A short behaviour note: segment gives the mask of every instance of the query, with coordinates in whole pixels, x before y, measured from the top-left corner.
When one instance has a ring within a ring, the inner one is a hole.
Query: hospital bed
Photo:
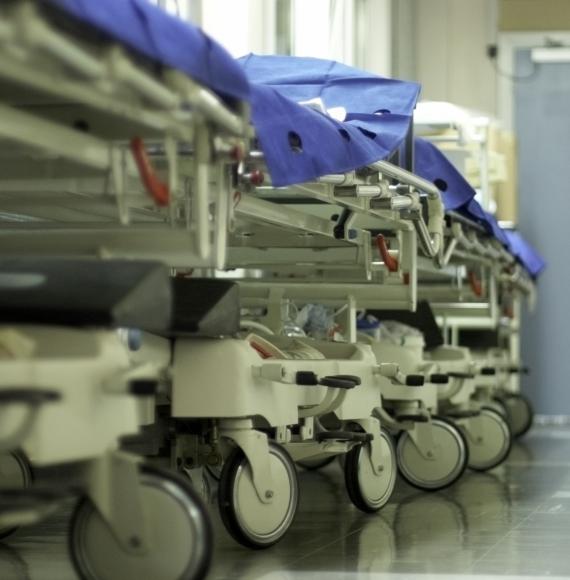
[[[122,450],[120,441],[139,432],[139,407],[156,395],[162,381],[162,368],[150,362],[132,366],[117,329],[129,326],[164,332],[170,325],[171,296],[168,270],[159,263],[88,259],[18,258],[0,259],[1,332],[0,430],[0,536],[10,538],[17,526],[33,524],[50,515],[72,497],[77,499],[69,530],[69,551],[76,571],[81,578],[116,579],[128,577],[155,578],[201,578],[207,572],[212,552],[210,523],[200,498],[187,481],[170,472],[161,470]],[[54,481],[52,472],[65,469],[65,481]]]
[[[456,194],[452,197],[444,191],[450,226],[447,234],[454,245],[456,257],[462,259],[469,269],[462,274],[463,283],[453,290],[449,286],[439,286],[427,272],[424,276],[426,283],[423,296],[431,299],[433,307],[451,343],[457,345],[461,343],[460,336],[468,331],[484,333],[498,328],[502,338],[494,346],[502,349],[481,350],[483,344],[471,352],[480,370],[477,381],[480,394],[486,405],[507,416],[515,437],[528,429],[531,423],[532,411],[528,399],[519,393],[518,377],[525,369],[519,360],[518,331],[521,301],[527,299],[531,309],[536,295],[535,279],[544,267],[544,260],[515,232],[503,231],[491,215],[483,211],[473,199],[469,199],[469,185],[437,150],[429,142],[419,141],[416,153],[419,173],[425,178],[451,186]],[[515,410],[509,414],[504,410],[507,398]]]
[[[15,310],[3,312],[2,449],[2,535],[8,539],[15,526],[29,524],[50,513],[71,493],[86,498],[77,506],[70,531],[70,554],[80,577],[107,580],[115,578],[202,578],[208,571],[212,547],[209,518],[188,479],[156,468],[124,450],[125,440],[135,438],[141,426],[154,423],[155,402],[169,395],[161,391],[169,362],[159,359],[134,362],[122,337],[136,345],[136,332],[185,333],[188,325],[180,318],[171,326],[170,267],[223,267],[226,259],[227,235],[234,208],[235,168],[245,154],[249,135],[246,78],[230,56],[198,30],[172,18],[146,2],[99,3],[14,1],[0,6],[0,163],[3,171],[0,185],[2,292],[6,300],[14,298]],[[70,466],[69,485],[56,492],[31,483],[32,474],[50,470],[56,464]],[[190,50],[194,58],[180,58],[179,47]]]

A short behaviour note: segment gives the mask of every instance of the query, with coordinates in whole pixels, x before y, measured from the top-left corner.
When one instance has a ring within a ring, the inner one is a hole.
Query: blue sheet
[[[441,150],[427,140],[416,137],[414,151],[415,173],[435,184],[441,192],[446,211],[456,211],[482,225],[492,235],[508,248],[509,241],[504,232],[500,227],[493,215],[485,211],[475,199],[476,191],[448,159]]]
[[[221,95],[237,99],[247,99],[249,95],[249,85],[242,69],[225,49],[206,35],[202,30],[169,14],[146,0],[43,0],[58,7],[74,17],[147,57],[161,64],[184,72],[193,78]]]
[[[533,278],[537,278],[546,267],[547,263],[534,247],[524,239],[522,235],[517,231],[509,230],[505,230],[505,234],[509,241],[511,251],[519,260]]]
[[[446,211],[457,210],[468,204],[475,197],[476,193],[474,189],[448,159],[441,150],[428,141],[420,138],[415,138],[414,145],[414,171],[420,176],[436,185],[441,192]]]
[[[285,96],[297,102],[317,98],[321,98],[327,108],[344,106],[348,113],[371,115],[375,113],[404,115],[409,118],[413,113],[420,91],[420,84],[381,77],[362,70],[333,61],[307,57],[273,56],[262,56],[250,54],[239,60],[250,79],[258,83],[275,87]],[[371,121],[382,123],[382,118],[373,117]]]
[[[508,249],[510,249],[509,241],[505,234],[504,230],[499,226],[495,217],[491,214],[485,211],[475,199],[472,199],[465,205],[458,208],[457,211],[461,214],[478,223],[484,227],[488,233],[492,235],[504,245]]]
[[[350,171],[387,157],[393,152],[391,143],[400,140],[400,126],[386,123],[381,138],[372,138],[363,134],[357,125],[350,123],[342,123],[311,109],[301,106],[282,95],[272,87],[260,85],[252,85],[252,120],[271,175],[273,185],[279,187],[313,180],[323,175]]]
[[[335,62],[309,58],[249,55],[240,61],[252,85],[252,119],[271,174],[273,185],[283,186],[310,180],[326,174],[349,171],[387,157],[398,148],[407,135],[416,101],[419,94],[419,85],[379,77]],[[321,98],[326,108],[343,107],[347,113],[344,122],[337,121],[326,115],[299,105],[296,101],[305,101],[316,98]],[[301,145],[293,151],[290,143],[291,139]]]

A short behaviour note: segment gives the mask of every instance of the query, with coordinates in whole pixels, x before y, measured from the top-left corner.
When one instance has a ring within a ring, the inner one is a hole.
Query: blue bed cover
[[[524,239],[522,235],[518,231],[510,230],[505,230],[505,234],[509,241],[510,248],[511,252],[515,255],[531,275],[533,278],[537,278],[543,271],[546,267],[547,263],[544,259],[532,245]]]
[[[65,11],[74,17],[122,43],[126,46],[159,63],[186,73],[195,79],[223,96],[245,100],[249,98],[249,84],[243,71],[227,51],[209,37],[199,28],[170,15],[147,0],[42,0]]]
[[[261,146],[264,152],[274,185],[281,186],[307,181],[326,174],[346,172],[386,158],[398,148],[407,135],[420,89],[419,84],[384,78],[332,61],[313,58],[280,56],[259,56],[251,54],[239,59],[252,85],[252,117]],[[297,101],[307,101],[320,98],[326,110],[336,107],[343,107],[347,113],[342,122],[322,113],[298,105]]]
[[[519,232],[502,229],[493,215],[485,211],[475,199],[476,192],[463,176],[448,159],[435,145],[424,139],[416,138],[414,144],[415,173],[435,184],[441,192],[445,207],[447,211],[455,211],[484,226],[486,230],[502,243],[522,264],[533,277],[537,277],[547,265],[538,252],[522,237]]]
[[[425,139],[415,138],[414,143],[414,171],[420,176],[436,185],[441,193],[446,211],[456,211],[468,205],[471,200],[475,198],[476,193],[474,189],[439,148]]]

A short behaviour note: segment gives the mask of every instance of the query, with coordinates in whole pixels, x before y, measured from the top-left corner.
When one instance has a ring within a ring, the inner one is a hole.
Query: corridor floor
[[[301,502],[299,512],[290,532],[282,542],[269,550],[252,552],[235,544],[228,536],[214,512],[216,543],[211,579],[330,580],[385,578],[423,580],[450,578],[570,578],[570,428],[543,428],[535,429],[514,446],[508,463],[488,473],[467,473],[462,480],[450,489],[436,493],[419,492],[399,480],[393,500],[377,515],[365,515],[351,506],[343,486],[342,474],[336,462],[321,471],[300,473]],[[68,513],[64,511],[38,526],[23,530],[8,544],[0,548],[0,580],[65,580],[76,578],[67,557],[66,536]]]

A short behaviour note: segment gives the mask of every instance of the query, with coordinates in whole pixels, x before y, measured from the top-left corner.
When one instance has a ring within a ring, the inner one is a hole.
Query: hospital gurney
[[[167,268],[151,262],[37,259],[1,259],[1,329],[0,440],[2,476],[0,483],[0,530],[5,538],[16,526],[33,524],[53,511],[69,496],[78,497],[69,532],[69,550],[75,569],[81,577],[102,580],[128,578],[200,578],[205,575],[211,558],[212,544],[209,520],[197,494],[183,478],[156,468],[121,450],[120,439],[138,433],[140,405],[157,393],[161,380],[161,368],[151,362],[133,366],[116,328],[135,327],[158,331],[170,327],[171,296]],[[49,469],[66,467],[65,483],[50,484]]]
[[[492,350],[487,353],[472,351],[473,358],[477,360],[477,381],[478,397],[481,402],[508,417],[515,436],[528,429],[531,423],[532,411],[528,400],[518,393],[518,382],[515,378],[524,368],[518,360],[518,321],[521,297],[527,297],[532,307],[535,291],[532,277],[538,275],[545,265],[540,256],[515,234],[502,230],[492,216],[483,211],[473,199],[474,191],[464,179],[434,146],[420,139],[416,144],[416,158],[420,175],[441,185],[447,209],[452,210],[448,218],[450,225],[447,231],[453,245],[450,261],[463,261],[468,269],[462,275],[465,279],[464,289],[438,288],[427,278],[423,295],[430,298],[444,325],[452,331],[452,342],[458,345],[461,328],[501,329],[506,350],[498,355],[503,361],[492,360],[498,354]],[[507,399],[514,410],[509,414],[504,413]],[[488,305],[482,309],[481,299]],[[482,282],[481,273],[486,278]]]
[[[278,180],[273,184],[275,158],[266,161],[273,180],[256,187],[252,195],[282,207],[282,229],[290,227],[292,220],[287,219],[288,211],[297,212],[299,230],[307,229],[312,239],[311,249],[302,248],[291,257],[291,240],[283,234],[277,238],[257,233],[253,218],[248,224],[247,237],[240,241],[239,251],[230,250],[230,264],[261,270],[265,276],[258,280],[244,280],[240,283],[243,307],[268,309],[260,321],[277,333],[283,332],[283,321],[279,315],[281,301],[290,301],[299,306],[312,302],[343,309],[341,325],[347,342],[356,342],[356,309],[369,307],[388,308],[396,306],[411,309],[415,308],[418,255],[423,253],[436,270],[444,265],[443,216],[440,194],[436,186],[401,167],[389,162],[376,162],[352,172],[328,174],[299,185],[287,181],[296,179],[295,161],[290,162],[292,176],[286,173],[287,165],[277,172]],[[443,427],[444,436],[450,433],[452,460],[438,463],[431,436],[440,424],[431,422],[431,415],[437,408],[436,388],[424,383],[424,377],[410,376],[410,383],[406,385],[406,373],[416,373],[408,369],[404,370],[388,356],[375,361],[379,368],[380,394],[386,402],[391,396],[398,410],[423,404],[423,412],[410,413],[408,420],[399,422],[388,416],[382,416],[382,423],[411,436],[401,438],[403,448],[427,447],[416,454],[414,468],[424,459],[429,468],[437,463],[441,472],[415,478],[415,483],[431,490],[453,483],[466,467],[467,447],[461,434],[452,424]],[[260,78],[284,94],[299,99],[310,99],[316,90],[326,102],[329,94],[333,100],[320,109],[323,116],[327,114],[329,105],[348,103],[345,120],[350,118],[358,128],[364,118],[369,129],[379,122],[379,116],[359,114],[348,107],[371,107],[346,90],[342,91],[331,80],[339,68],[338,77],[358,79],[361,71],[312,59],[306,59],[308,67],[326,66],[333,73],[327,79],[329,93],[322,91],[318,83],[304,85],[302,79],[307,74],[292,58],[248,57],[246,69],[253,68],[255,81]],[[337,243],[319,242],[319,235],[326,237],[326,226],[317,232],[310,229],[313,218],[331,216],[331,208],[335,213],[336,227],[328,226],[329,238],[335,237]],[[304,149],[308,133],[300,130],[296,144],[299,155]],[[343,251],[340,242],[361,246],[359,251]],[[311,151],[317,163],[329,163],[326,153],[317,156]],[[246,162],[260,165],[264,157],[258,155]],[[427,201],[428,223],[423,220],[423,204]],[[429,423],[424,429],[419,424],[425,419]],[[385,109],[386,116],[397,111]],[[409,134],[404,144],[412,142]],[[256,120],[255,106],[251,117]],[[298,127],[291,121],[292,130]],[[392,242],[388,249],[387,238]]]
[[[437,412],[439,416],[447,418],[460,428],[469,451],[467,464],[472,469],[483,471],[491,469],[501,463],[507,458],[511,445],[511,432],[505,418],[493,408],[493,393],[484,397],[480,385],[479,374],[483,372],[469,350],[462,347],[444,345],[441,334],[431,310],[427,302],[422,302],[415,313],[405,312],[389,312],[375,311],[370,313],[385,321],[397,321],[396,328],[400,328],[397,324],[406,323],[398,335],[398,343],[386,346],[387,339],[379,341],[368,338],[380,356],[387,356],[387,350],[391,349],[407,359],[407,366],[421,370],[427,374],[426,380],[432,382],[437,402]],[[418,329],[422,334],[408,330],[406,325]],[[422,410],[415,409],[416,414]]]
[[[8,363],[13,371],[0,412],[12,416],[22,403],[8,404],[8,396],[21,397],[27,386],[37,424],[31,432],[31,442],[21,433],[5,444],[9,454],[1,467],[10,468],[19,487],[30,483],[24,456],[11,451],[21,440],[33,466],[80,462],[72,481],[88,499],[78,507],[72,529],[71,551],[77,569],[84,578],[160,577],[199,578],[206,573],[212,552],[208,518],[187,481],[144,464],[139,474],[135,457],[117,450],[119,437],[135,437],[140,426],[154,423],[154,384],[161,378],[169,363],[159,358],[138,364],[130,358],[120,336],[128,336],[135,345],[139,329],[171,331],[167,324],[147,325],[145,316],[155,320],[170,313],[168,270],[161,270],[163,285],[138,286],[134,303],[144,311],[122,311],[129,303],[121,303],[101,321],[94,318],[123,274],[144,267],[149,257],[179,268],[223,267],[226,259],[226,237],[234,205],[235,167],[246,151],[248,83],[238,66],[221,48],[196,29],[166,15],[150,3],[134,1],[93,5],[74,2],[5,2],[0,9],[0,161],[3,176],[0,185],[2,256],[38,256],[31,274],[34,285],[47,255],[97,257],[84,266],[91,274],[82,285],[73,260],[65,261],[58,275],[77,291],[74,301],[92,296],[97,308],[85,303],[87,320],[61,320],[36,311],[38,326],[6,337],[6,349],[22,348],[32,361]],[[2,514],[2,528],[36,520],[39,507],[59,504],[59,494],[3,491],[2,497],[23,497],[23,504]],[[30,370],[54,366],[53,378],[45,397],[63,398],[39,408],[44,385]],[[67,308],[68,294],[54,294],[50,306],[57,313]],[[100,397],[102,406],[87,413],[86,401]],[[61,428],[67,424],[80,431],[67,440]],[[142,389],[146,401],[134,399],[127,389]],[[39,343],[40,362],[25,351]],[[94,378],[82,386],[83,373],[93,367]],[[116,265],[109,258],[119,256],[136,260]],[[153,380],[133,380],[150,368]],[[106,332],[83,329],[84,324],[110,328]],[[49,337],[57,337],[63,352],[57,353]],[[180,57],[182,47],[194,58]],[[116,330],[118,324],[134,328]],[[111,268],[114,276],[102,276]]]

